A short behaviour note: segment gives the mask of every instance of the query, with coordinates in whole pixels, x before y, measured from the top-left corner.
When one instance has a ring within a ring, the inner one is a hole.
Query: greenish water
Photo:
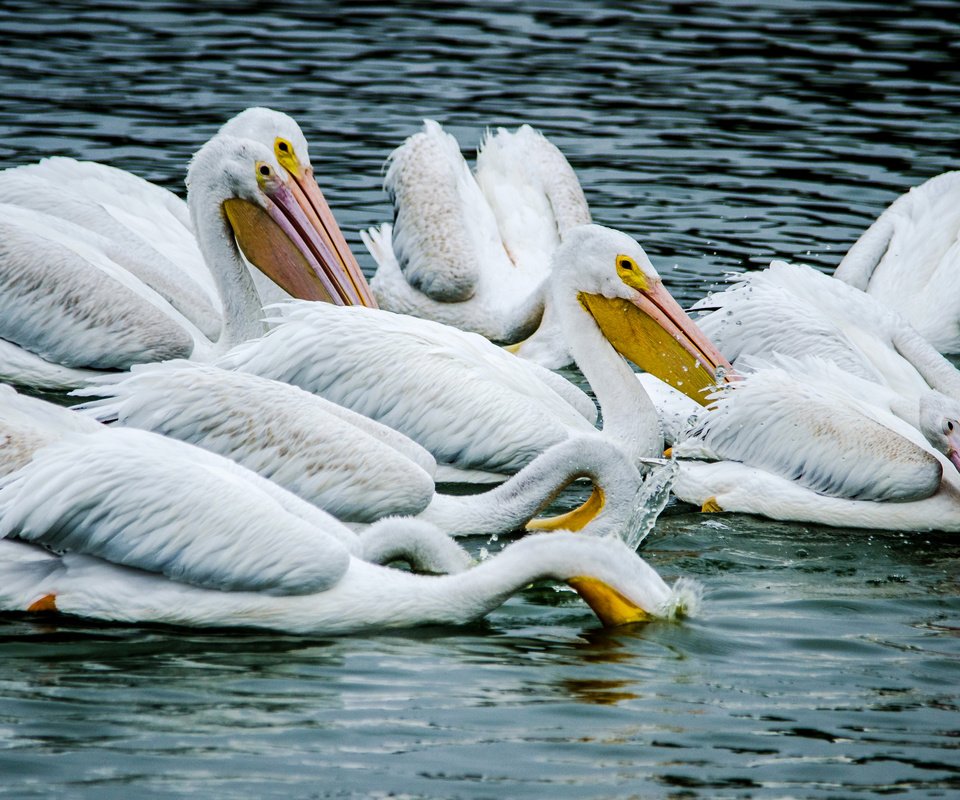
[[[841,531],[724,515],[703,515],[673,504],[641,551],[668,578],[691,575],[707,588],[698,619],[603,632],[575,594],[549,586],[531,588],[476,626],[321,640],[268,634],[116,626],[12,616],[0,617],[0,796],[86,798],[214,797],[743,798],[956,797],[960,792],[960,540],[944,535]],[[109,161],[179,191],[188,156],[229,116],[247,105],[269,104],[293,114],[304,126],[323,188],[368,270],[357,231],[391,215],[379,186],[381,160],[425,116],[436,117],[472,149],[485,125],[535,124],[563,148],[581,177],[596,220],[628,231],[642,242],[682,303],[692,302],[729,269],[762,268],[773,257],[794,258],[830,270],[862,229],[903,189],[958,164],[960,149],[960,5],[814,2],[796,3],[280,3],[2,4],[0,19],[0,167],[56,153]],[[572,489],[560,502],[571,507],[583,493]],[[473,539],[471,551],[500,545]]]

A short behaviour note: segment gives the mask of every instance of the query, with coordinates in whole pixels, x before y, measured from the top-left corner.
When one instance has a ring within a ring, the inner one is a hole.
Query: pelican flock
[[[936,178],[893,204],[850,250],[834,277],[780,262],[700,301],[697,323],[675,303],[638,241],[593,222],[581,184],[561,151],[530,126],[487,133],[471,172],[455,139],[429,120],[388,157],[385,181],[395,219],[361,234],[378,267],[369,286],[316,181],[305,136],[290,116],[256,107],[229,120],[193,157],[186,175],[187,201],[116,168],[58,157],[0,172],[0,378],[19,387],[72,392],[79,407],[69,410],[0,386],[0,610],[73,614],[107,620],[335,633],[475,620],[535,580],[568,582],[607,626],[695,613],[700,588],[681,578],[671,587],[634,551],[671,491],[705,511],[741,512],[848,528],[960,531],[960,373],[937,351],[956,352],[957,326],[949,288],[957,252],[956,173]],[[452,537],[514,532],[539,529],[477,565]],[[539,517],[564,488],[582,478],[593,490],[582,506],[560,517]],[[589,385],[592,397],[552,370],[573,361]],[[467,495],[446,491],[446,483],[498,484]]]

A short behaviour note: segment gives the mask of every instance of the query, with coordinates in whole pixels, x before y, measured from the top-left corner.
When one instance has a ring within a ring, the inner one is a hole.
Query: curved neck
[[[262,318],[262,307],[255,285],[237,245],[231,228],[222,210],[220,201],[206,197],[204,192],[191,192],[189,197],[191,214],[200,250],[211,273],[223,305],[223,325],[221,334],[214,349],[219,353],[225,352],[238,343],[264,335],[265,327]]]
[[[364,560],[377,564],[387,564],[394,561],[406,561],[414,571],[438,574],[460,573],[470,566],[470,555],[458,545],[443,531],[410,518],[387,518],[374,523],[359,534]]]
[[[518,530],[553,501],[564,488],[579,478],[587,478],[603,491],[605,498],[603,510],[591,523],[591,533],[599,535],[621,524],[632,508],[632,501],[642,482],[640,474],[626,453],[618,446],[596,435],[574,437],[551,447],[502,485],[481,494],[462,496],[435,494],[430,504],[417,516],[454,535],[488,535]]]
[[[438,576],[415,575],[354,560],[342,586],[332,590],[346,592],[352,576],[364,590],[356,598],[365,608],[345,609],[336,620],[346,628],[351,627],[350,613],[364,614],[363,627],[404,626],[422,624],[459,624],[478,618],[499,606],[511,596],[533,582],[549,579],[564,581],[584,576],[595,578],[613,587],[629,587],[631,600],[655,614],[669,601],[671,590],[654,570],[615,537],[599,537],[559,532],[530,536],[511,544],[495,556],[459,574]]]
[[[663,435],[655,407],[627,362],[616,351],[603,335],[593,318],[581,305],[575,295],[566,296],[557,290],[551,298],[557,307],[572,357],[593,390],[601,410],[603,420],[602,431],[624,447],[634,460],[641,457],[660,457],[663,451]]]
[[[544,323],[549,312],[545,304],[546,288],[547,282],[545,279],[519,303],[507,312],[502,324],[502,341],[509,344],[515,343],[534,335]]]
[[[901,325],[894,334],[893,343],[898,353],[911,363],[931,388],[960,401],[960,372],[924,338],[910,326]]]

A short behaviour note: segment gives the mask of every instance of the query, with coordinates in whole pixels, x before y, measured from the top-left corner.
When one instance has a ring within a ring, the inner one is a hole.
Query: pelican
[[[197,366],[165,365],[138,368],[128,380],[93,386],[88,393],[107,397],[88,406],[92,413],[194,442],[232,456],[345,519],[367,521],[389,513],[419,514],[453,532],[472,533],[517,528],[575,476],[591,477],[596,491],[578,515],[563,522],[576,528],[593,519],[619,520],[631,507],[641,480],[633,463],[661,453],[663,442],[655,412],[618,350],[642,366],[655,369],[698,398],[725,362],[668,294],[641,247],[626,235],[600,226],[583,226],[557,251],[552,282],[555,302],[582,368],[604,410],[603,445],[593,425],[555,393],[535,380],[538,368],[517,359],[477,335],[379,310],[311,303],[290,303],[269,335],[238,347],[223,359],[238,375]],[[382,428],[355,415],[291,389],[288,382],[409,434],[439,460],[447,452],[450,477],[462,479],[453,467],[483,469],[491,478],[520,470],[516,480],[491,494],[459,499],[434,494],[431,459],[410,441],[386,440]],[[545,407],[545,399],[572,423],[565,429]]]
[[[927,405],[946,405],[960,401],[960,373],[898,314],[873,297],[807,266],[774,261],[767,270],[738,276],[731,288],[708,296],[693,307],[708,312],[698,318],[698,325],[736,366],[745,357],[768,360],[777,354],[793,358],[817,357],[866,382],[850,389],[860,392],[860,398],[868,400],[884,388],[898,397],[888,408],[920,431],[921,400]]]
[[[493,479],[518,471],[545,450],[568,437],[595,432],[589,408],[580,410],[582,395],[563,379],[534,364],[517,359],[480,336],[426,320],[363,307],[295,302],[285,304],[275,326],[264,336],[238,346],[218,361],[220,366],[290,383],[383,423],[403,433],[430,451],[438,462],[437,481],[470,477]],[[654,410],[620,354],[706,402],[700,392],[717,381],[716,370],[730,367],[668,293],[642,248],[627,235],[594,224],[572,229],[554,255],[549,289],[570,349],[595,394],[604,416],[603,433],[621,445],[632,459],[660,455],[662,439]]]
[[[198,247],[188,205],[180,197],[135,175],[107,165],[54,156],[38,163],[0,171],[0,190],[5,202],[58,218],[86,229],[77,235],[88,238],[109,258],[163,297],[214,341],[220,333],[222,304],[212,273]],[[376,302],[314,178],[305,137],[296,121],[282,112],[255,106],[238,114],[223,125],[218,133],[257,141],[272,150],[290,178],[289,184],[326,246],[350,278],[351,302],[357,299],[369,306]],[[291,297],[254,266],[249,270],[264,303]]]
[[[444,132],[438,123],[426,119],[423,130],[407,139],[388,159],[384,186],[395,206],[395,222],[365,231],[361,237],[379,266],[371,284],[381,308],[437,321],[478,333],[496,342],[517,343],[513,351],[552,369],[571,362],[561,332],[545,299],[550,257],[570,229],[591,222],[589,209],[576,175],[558,149],[527,124],[512,133],[503,129],[487,136],[478,153],[476,175],[471,174],[454,137]]]
[[[254,627],[301,633],[328,634],[442,623],[463,623],[482,616],[533,581],[549,578],[568,582],[587,600],[605,626],[680,615],[696,604],[697,593],[681,580],[672,590],[652,568],[618,539],[561,533],[543,534],[516,543],[482,564],[455,574],[439,576],[417,575],[371,563],[351,553],[350,531],[323,512],[222,457],[145,431],[118,429],[102,433],[69,435],[37,451],[30,463],[0,481],[0,611],[55,612],[110,621],[163,623],[189,626]],[[384,520],[378,526],[386,530],[396,521]]]
[[[960,354],[960,171],[941,174],[910,190],[892,203],[860,237],[843,258],[834,273],[834,277],[870,294],[888,306],[899,311],[939,352]]]
[[[571,437],[540,454],[502,486],[472,497],[438,494],[434,487],[435,461],[427,451],[403,435],[368,418],[290,385],[249,374],[183,361],[133,367],[133,372],[74,393],[100,397],[80,408],[100,420],[148,430],[195,444],[234,460],[346,522],[371,523],[385,516],[417,516],[454,535],[502,533],[519,529],[577,478],[590,478],[603,502],[595,502],[576,515],[551,522],[538,519],[533,527],[581,528],[589,522],[596,535],[625,529],[644,481],[636,465],[616,443],[595,433]]]
[[[3,242],[0,246],[0,377],[22,384],[61,389],[81,385],[98,370],[127,369],[131,364],[180,357],[209,360],[238,342],[263,333],[261,301],[248,272],[248,260],[291,295],[330,302],[364,302],[348,257],[339,252],[339,240],[331,238],[332,217],[318,192],[309,190],[310,171],[301,170],[297,179],[281,167],[271,150],[252,141],[219,134],[197,153],[188,172],[188,201],[201,252],[211,272],[224,313],[222,332],[216,342],[160,295],[113,258],[119,245],[91,229],[20,206],[0,208]]]
[[[466,554],[448,541],[449,537],[435,527],[410,520],[393,519],[389,525],[370,525],[357,534],[347,531],[328,515],[279,490],[274,484],[228,462],[228,468],[214,459],[211,463],[218,469],[232,470],[238,480],[252,481],[255,492],[266,493],[279,501],[286,510],[299,516],[308,524],[323,527],[332,524],[338,536],[354,555],[379,563],[403,559],[415,568],[432,572],[460,571],[467,565]],[[0,385],[0,436],[5,445],[0,450],[0,477],[7,475],[30,463],[44,447],[78,434],[103,436],[114,441],[116,431],[81,414],[39,399],[19,394],[12,387]],[[148,433],[139,443],[144,459],[162,459],[166,452],[163,437]],[[90,485],[84,496],[88,504],[100,503],[110,488]],[[189,457],[204,458],[205,454],[187,445],[171,452],[174,459]],[[179,510],[183,520],[189,519],[189,510],[185,506]],[[149,502],[149,489],[140,487],[146,494],[140,497]]]
[[[960,530],[960,405],[925,404],[920,433],[890,411],[901,399],[888,389],[855,376],[829,362],[811,357],[796,359],[779,356],[769,362],[751,361],[750,370],[715,393],[711,405],[704,409],[647,374],[641,380],[663,416],[678,468],[673,490],[680,499],[700,505],[703,511],[735,511],[841,527],[904,530]]]

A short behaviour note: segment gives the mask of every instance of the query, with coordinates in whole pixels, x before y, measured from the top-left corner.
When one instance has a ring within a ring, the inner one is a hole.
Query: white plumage
[[[698,319],[699,326],[735,365],[743,356],[768,360],[776,354],[799,359],[814,356],[837,366],[840,370],[870,382],[858,391],[872,393],[871,386],[883,386],[901,399],[890,409],[919,430],[920,400],[934,392],[960,402],[960,374],[896,312],[869,295],[806,266],[775,262],[765,271],[737,276],[732,287],[704,298],[695,308],[710,308],[710,312]]]
[[[435,494],[433,476],[437,465],[431,455],[407,437],[370,419],[290,385],[246,373],[231,372],[187,361],[138,366],[129,374],[78,393],[103,397],[81,407],[99,419],[148,430],[194,444],[229,458],[271,480],[344,521],[369,523],[388,515],[417,516],[454,535],[499,533],[519,529],[570,483],[580,477],[591,479],[606,499],[593,529],[613,532],[625,525],[644,479],[621,448],[596,433],[578,436],[547,449],[501,488],[470,497]]]
[[[568,230],[591,221],[589,210],[576,176],[560,151],[526,124],[513,133],[502,129],[486,138],[478,154],[476,175],[472,176],[455,139],[428,119],[423,131],[412,136],[390,156],[384,184],[395,206],[395,223],[370,230],[363,238],[379,267],[371,284],[381,307],[463,328],[500,342],[517,342],[541,327],[541,331],[518,348],[518,353],[553,368],[571,361],[544,300],[551,256]]]
[[[134,176],[101,165],[55,159],[1,174],[0,185],[20,205],[0,207],[0,292],[4,305],[0,326],[0,377],[18,383],[59,389],[82,384],[94,369],[126,369],[132,364],[181,357],[204,360],[264,331],[260,294],[250,273],[265,272],[261,287],[274,280],[303,297],[360,303],[370,290],[349,273],[356,263],[340,251],[342,236],[313,180],[309,164],[284,160],[298,175],[286,171],[269,146],[221,133],[196,153],[187,176],[191,223],[184,221],[182,201]],[[290,118],[265,111],[272,124],[278,115],[300,133]],[[223,308],[222,327],[219,310],[210,313],[212,299]]]
[[[178,196],[135,175],[107,165],[53,156],[35,164],[0,171],[0,195],[6,203],[61,219],[96,235],[105,255],[154,291],[201,330],[208,339],[216,340],[220,327],[220,303],[212,277],[197,246],[187,204]]]
[[[911,530],[960,530],[960,473],[915,429],[889,411],[898,399],[894,393],[876,384],[877,392],[863,399],[864,381],[814,357],[798,360],[778,356],[773,363],[751,362],[753,370],[723,388],[708,409],[695,408],[668,388],[653,389],[654,378],[644,375],[643,382],[657,402],[659,410],[672,420],[673,453],[679,460],[674,490],[679,498],[711,510],[737,511],[835,526]]]
[[[683,584],[673,593],[654,571],[617,539],[552,534],[519,543],[485,564],[456,575],[425,577],[376,566],[359,557],[364,548],[387,558],[396,553],[393,543],[378,548],[376,535],[365,542],[328,515],[219,456],[143,431],[121,429],[69,435],[37,452],[30,464],[0,481],[0,535],[21,541],[0,541],[0,610],[54,610],[98,619],[195,625],[268,627],[298,632],[330,633],[441,622],[463,622],[484,614],[531,581],[546,577],[592,581],[582,590],[588,598],[615,591],[621,609],[612,614],[602,603],[597,612],[610,624],[676,613],[692,597]],[[386,519],[369,530],[384,529],[413,523]],[[60,556],[31,547],[27,541],[68,551]]]
[[[302,302],[283,305],[272,329],[264,337],[244,343],[220,359],[219,365],[290,383],[378,421],[407,435],[431,452],[438,461],[438,480],[469,479],[471,471],[486,481],[519,470],[543,450],[570,435],[594,431],[595,410],[584,394],[560,377],[513,357],[479,336],[428,321],[371,309]]]
[[[889,307],[898,311],[941,353],[960,353],[960,172],[947,172],[911,189],[892,203],[862,235],[846,254],[834,273],[836,278],[868,293]]]

